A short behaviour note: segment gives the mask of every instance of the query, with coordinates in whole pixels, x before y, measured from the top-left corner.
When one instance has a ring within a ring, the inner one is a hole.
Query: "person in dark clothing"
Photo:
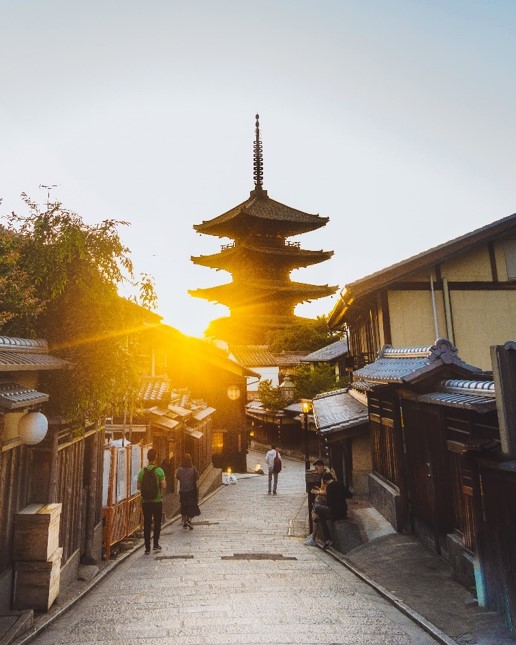
[[[347,515],[347,504],[346,499],[351,498],[352,494],[350,492],[342,482],[335,480],[331,472],[324,472],[322,479],[326,485],[325,492],[326,499],[325,503],[315,503],[314,510],[316,521],[320,524],[324,538],[324,548],[328,548],[332,543],[327,523],[328,519],[332,521],[346,519]]]
[[[183,527],[193,531],[192,518],[201,514],[198,504],[198,479],[199,477],[197,469],[193,466],[192,458],[189,453],[185,453],[181,465],[177,470],[175,476],[180,485],[179,492]]]

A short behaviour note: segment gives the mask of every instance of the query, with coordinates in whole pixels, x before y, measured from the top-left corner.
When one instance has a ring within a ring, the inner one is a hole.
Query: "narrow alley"
[[[436,641],[323,550],[305,546],[301,537],[289,537],[289,526],[306,504],[304,489],[304,464],[284,458],[284,468],[280,475],[277,496],[267,495],[266,475],[239,476],[237,484],[222,487],[206,499],[191,531],[176,522],[167,523],[162,532],[162,552],[146,556],[140,547],[70,609],[49,625],[31,641],[42,645],[58,643],[117,643],[132,644],[154,642],[175,644],[230,643],[336,643],[354,645],[427,645]],[[252,468],[261,455],[250,453],[248,463]]]

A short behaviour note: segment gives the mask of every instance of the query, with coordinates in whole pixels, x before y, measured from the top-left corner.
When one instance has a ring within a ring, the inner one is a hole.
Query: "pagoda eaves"
[[[254,280],[251,289],[249,284],[244,283],[240,285],[234,283],[228,283],[212,287],[189,290],[189,295],[225,305],[231,308],[265,300],[275,303],[279,300],[285,300],[295,302],[296,304],[332,295],[337,290],[337,286],[307,284],[298,282],[266,281],[260,281]]]
[[[220,252],[212,255],[190,257],[193,263],[217,269],[225,270],[232,274],[233,282],[213,287],[189,290],[190,295],[225,305],[230,308],[230,317],[213,321],[208,330],[209,334],[229,342],[263,343],[268,332],[275,329],[284,328],[300,319],[294,315],[294,309],[297,304],[332,295],[337,290],[337,286],[315,285],[291,281],[290,274],[292,270],[319,263],[331,257],[334,251],[313,251],[301,249],[299,243],[287,241],[289,237],[316,230],[326,225],[328,218],[298,210],[268,197],[267,191],[263,187],[263,170],[262,145],[259,136],[259,122],[256,114],[256,137],[254,143],[254,189],[247,200],[213,219],[194,226],[196,232],[234,240],[233,244],[223,246]]]
[[[194,226],[195,230],[200,233],[233,239],[245,238],[252,234],[287,237],[312,231],[322,227],[328,222],[329,218],[307,213],[290,207],[268,197],[267,190],[253,190],[249,199],[219,216]]]
[[[332,257],[334,251],[312,250],[301,249],[298,244],[290,243],[276,247],[265,246],[246,241],[224,246],[220,252],[204,256],[191,256],[191,260],[194,264],[229,271],[240,268],[243,263],[251,263],[259,257],[268,256],[270,261],[277,266],[290,269],[301,268],[320,263]]]

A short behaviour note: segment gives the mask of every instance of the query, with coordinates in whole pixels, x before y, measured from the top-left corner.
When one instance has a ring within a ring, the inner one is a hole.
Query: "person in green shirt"
[[[151,449],[148,451],[147,458],[149,463],[147,467],[140,470],[138,477],[137,486],[142,495],[142,507],[144,519],[144,532],[145,554],[150,554],[151,530],[153,524],[153,551],[161,551],[159,540],[161,528],[162,514],[162,490],[166,490],[166,481],[164,472],[162,468],[158,467],[155,463],[157,456],[156,450]]]

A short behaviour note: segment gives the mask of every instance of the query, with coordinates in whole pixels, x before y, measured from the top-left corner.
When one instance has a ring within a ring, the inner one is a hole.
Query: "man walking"
[[[155,462],[157,457],[157,452],[153,449],[149,449],[147,456],[149,463],[147,467],[140,470],[138,477],[137,488],[141,491],[142,499],[142,507],[144,519],[144,531],[145,555],[150,553],[151,531],[151,527],[153,523],[153,551],[161,551],[161,547],[159,544],[162,516],[162,490],[166,490],[166,481],[164,472],[162,468],[156,466]]]
[[[282,468],[282,461],[281,456],[277,450],[275,445],[273,444],[267,453],[265,459],[268,469],[268,494],[271,495],[271,484],[272,486],[272,494],[277,495],[277,489],[278,475]]]

